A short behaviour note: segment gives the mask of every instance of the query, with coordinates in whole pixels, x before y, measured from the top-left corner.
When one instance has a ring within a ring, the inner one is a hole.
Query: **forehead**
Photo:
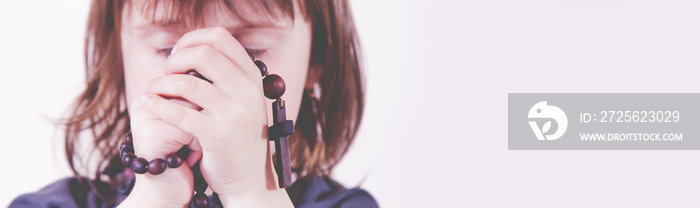
[[[134,0],[128,5],[124,5],[128,9],[124,12],[132,12],[134,16],[138,16],[142,18],[151,25],[168,27],[197,28],[215,26],[236,26],[240,27],[251,26],[287,26],[294,20],[294,3],[290,0],[256,1],[258,0],[243,1],[221,0],[208,0],[204,1],[196,0]]]

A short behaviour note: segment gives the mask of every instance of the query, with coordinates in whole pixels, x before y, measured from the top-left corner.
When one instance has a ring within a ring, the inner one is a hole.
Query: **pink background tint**
[[[699,207],[700,203],[697,198],[700,185],[699,151],[507,151],[507,92],[699,92],[697,71],[700,67],[700,2],[665,0],[577,0],[407,1],[351,1],[364,52],[368,88],[365,119],[355,144],[333,175],[346,186],[362,186],[375,196],[382,207]],[[70,174],[59,147],[61,132],[55,131],[49,119],[59,118],[79,91],[83,81],[83,39],[88,7],[88,0],[42,1],[4,1],[0,2],[0,61],[3,73],[0,83],[0,130],[4,139],[0,156],[3,160],[0,181],[0,206],[6,206],[19,194],[33,191]]]

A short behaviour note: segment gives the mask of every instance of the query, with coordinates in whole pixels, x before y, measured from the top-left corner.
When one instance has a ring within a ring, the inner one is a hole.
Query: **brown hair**
[[[305,18],[311,22],[312,30],[312,40],[310,65],[319,64],[323,67],[318,84],[319,93],[304,93],[294,133],[290,138],[290,148],[293,171],[301,178],[322,175],[328,175],[347,151],[355,136],[362,116],[364,103],[364,87],[360,64],[360,50],[355,28],[347,0],[299,0],[295,3],[290,0],[247,1],[244,8],[276,18],[281,17],[294,18],[294,5],[298,6],[299,10]],[[129,117],[126,107],[123,68],[120,35],[122,11],[128,0],[93,0],[86,32],[86,85],[65,122],[65,143],[66,157],[75,175],[84,180],[103,198],[111,198],[103,194],[110,192],[101,187],[106,186],[112,188],[120,182],[112,177],[103,177],[103,173],[114,172],[123,169],[118,157],[118,141],[129,129]],[[189,0],[148,1],[144,9],[153,11],[158,6],[165,6],[169,18],[188,24],[197,24],[201,19],[205,1]],[[217,4],[223,3],[234,14],[242,18],[235,4],[242,3],[229,0],[219,0]],[[79,149],[81,142],[86,142],[90,148],[87,153]],[[91,140],[81,140],[81,133],[87,130],[90,134]],[[90,168],[91,159],[96,159],[97,166]],[[91,178],[89,172],[95,173]]]

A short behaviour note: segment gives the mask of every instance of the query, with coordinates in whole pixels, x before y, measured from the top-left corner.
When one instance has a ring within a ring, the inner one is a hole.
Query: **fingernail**
[[[141,95],[139,99],[140,99],[141,104],[145,104],[148,100],[149,99],[149,95],[144,93],[144,94]]]

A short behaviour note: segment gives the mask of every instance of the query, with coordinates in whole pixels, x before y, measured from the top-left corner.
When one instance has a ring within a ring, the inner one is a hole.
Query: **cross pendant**
[[[288,136],[294,132],[293,121],[289,120],[286,120],[285,104],[283,100],[277,99],[273,104],[273,115],[274,125],[268,128],[269,139],[275,141],[276,159],[277,162],[275,168],[278,176],[279,188],[289,188],[292,184],[289,149]]]

